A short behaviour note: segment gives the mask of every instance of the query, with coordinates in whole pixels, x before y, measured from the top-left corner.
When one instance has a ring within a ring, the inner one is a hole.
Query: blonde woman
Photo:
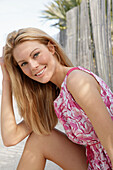
[[[103,170],[112,169],[113,159],[113,94],[103,80],[90,71],[80,67],[74,67],[69,60],[58,43],[52,38],[44,32],[35,28],[27,28],[26,29],[22,29],[13,32],[8,35],[4,51],[3,57],[1,57],[1,65],[3,73],[3,83],[2,98],[1,113],[2,137],[5,145],[9,146],[17,144],[19,142],[29,135],[23,154],[18,166],[18,169],[40,169],[38,170],[44,169],[45,165],[46,159],[52,160],[64,169],[71,170],[78,170],[87,169],[88,165],[88,170],[93,169],[97,170],[99,169]],[[19,111],[24,120],[20,124],[16,124],[13,111],[12,102],[12,93],[13,93],[17,102]],[[57,116],[63,126],[68,137],[54,128],[57,123]],[[86,149],[86,155],[85,152],[85,147]]]

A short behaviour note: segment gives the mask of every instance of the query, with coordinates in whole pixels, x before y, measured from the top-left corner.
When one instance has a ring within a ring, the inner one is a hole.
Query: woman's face
[[[54,46],[51,44],[50,43],[50,48],[42,44],[41,44],[37,41],[26,41],[16,46],[13,51],[13,55],[16,61],[24,73],[25,74],[30,78],[37,81],[42,83],[46,83],[51,80],[54,74],[57,60],[55,56],[53,56],[55,52]]]

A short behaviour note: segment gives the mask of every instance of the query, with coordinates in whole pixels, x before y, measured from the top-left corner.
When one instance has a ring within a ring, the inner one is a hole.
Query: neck
[[[67,66],[58,65],[60,66],[56,67],[54,75],[51,81],[53,83],[58,87],[61,88],[61,84],[62,84],[67,73],[70,68],[71,67],[65,67]]]

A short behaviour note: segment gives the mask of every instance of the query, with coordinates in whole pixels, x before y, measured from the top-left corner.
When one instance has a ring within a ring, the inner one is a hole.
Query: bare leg
[[[85,152],[85,148],[82,146],[75,144],[68,139],[65,134],[55,129],[56,130],[53,130],[51,134],[47,136],[39,136],[33,133],[31,135],[28,139],[22,156],[17,169],[20,170],[44,170],[46,159],[48,159],[54,162],[59,165],[59,166],[65,170],[83,170],[87,169],[87,166]]]

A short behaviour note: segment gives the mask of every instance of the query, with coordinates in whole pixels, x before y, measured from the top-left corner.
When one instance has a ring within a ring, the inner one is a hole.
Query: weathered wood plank
[[[67,19],[67,40],[66,51],[68,55],[72,61],[74,65],[80,65],[91,70],[97,74],[104,79],[109,86],[113,89],[113,55],[112,53],[113,43],[111,39],[111,28],[113,29],[113,0],[107,0],[107,11],[106,9],[105,2],[106,0],[83,0],[80,6],[76,7],[69,11],[68,11],[66,15]],[[112,5],[112,19],[111,16],[111,3]],[[88,1],[89,1],[89,9],[88,6]],[[94,48],[92,48],[92,43],[93,45]]]

